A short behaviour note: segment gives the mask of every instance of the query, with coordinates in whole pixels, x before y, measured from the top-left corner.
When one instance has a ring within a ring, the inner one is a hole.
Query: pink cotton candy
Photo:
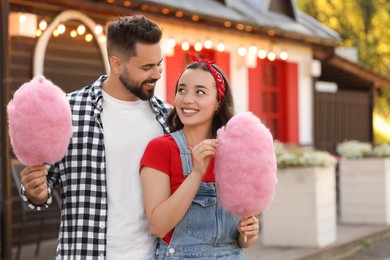
[[[37,165],[45,163],[54,163],[62,159],[66,152],[72,135],[72,117],[70,107],[64,92],[43,76],[36,76],[29,82],[23,84],[15,93],[7,108],[9,124],[9,133],[13,150],[17,158],[25,165]]]
[[[218,192],[222,206],[225,210],[239,216],[247,216],[260,213],[272,203],[277,181],[276,172],[277,168],[272,135],[256,116],[250,112],[247,112],[234,116],[227,124],[225,128],[218,129],[217,133],[217,137],[219,144],[215,157],[215,175]]]

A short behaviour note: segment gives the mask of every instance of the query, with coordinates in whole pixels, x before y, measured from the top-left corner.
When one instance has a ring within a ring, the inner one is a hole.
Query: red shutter
[[[257,67],[248,69],[249,85],[249,110],[259,117],[264,124],[269,128],[272,133],[274,138],[287,143],[299,144],[299,135],[298,96],[298,77],[297,64],[278,60],[274,61],[264,60],[258,60]]]
[[[262,99],[261,92],[262,84],[261,77],[262,73],[261,72],[261,68],[262,68],[258,62],[258,66],[254,68],[249,68],[248,70],[249,92],[249,111],[253,112],[253,113],[261,119],[263,115],[262,114]]]
[[[286,63],[285,71],[285,75],[280,75],[285,78],[285,84],[283,84],[285,87],[284,92],[286,93],[285,97],[286,109],[285,113],[286,127],[285,131],[286,135],[286,142],[295,144],[299,144],[299,107],[298,84],[298,65],[295,63]]]
[[[230,82],[230,53],[226,52],[221,52],[215,51],[215,57],[216,65],[222,69],[226,76],[229,82]]]
[[[175,89],[176,83],[179,77],[185,66],[185,54],[183,50],[181,49],[180,45],[176,45],[175,47],[174,54],[173,56],[165,58],[166,66],[166,101],[171,104],[173,105],[174,101]]]

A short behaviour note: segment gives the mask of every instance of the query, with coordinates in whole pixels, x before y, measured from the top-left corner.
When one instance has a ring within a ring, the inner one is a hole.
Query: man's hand
[[[24,169],[20,174],[21,178],[21,182],[24,187],[26,191],[26,195],[31,202],[36,205],[42,205],[47,201],[48,197],[48,189],[46,177],[47,173],[45,165],[39,165],[35,166],[29,166]]]

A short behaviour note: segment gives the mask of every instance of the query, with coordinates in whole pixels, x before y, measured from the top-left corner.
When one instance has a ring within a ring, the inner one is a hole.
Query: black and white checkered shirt
[[[107,191],[104,140],[103,128],[101,118],[103,98],[101,90],[103,81],[107,79],[107,76],[101,76],[96,82],[80,90],[67,95],[71,107],[73,119],[73,136],[69,145],[67,153],[63,159],[49,168],[48,181],[49,199],[44,205],[35,206],[27,199],[24,187],[21,187],[21,197],[32,209],[43,210],[47,208],[52,200],[52,191],[59,183],[62,189],[61,221],[59,235],[59,241],[56,254],[58,259],[105,259],[106,251]],[[170,131],[166,122],[167,115],[171,108],[169,104],[154,97],[150,101],[153,110],[156,114],[156,118],[166,134]]]

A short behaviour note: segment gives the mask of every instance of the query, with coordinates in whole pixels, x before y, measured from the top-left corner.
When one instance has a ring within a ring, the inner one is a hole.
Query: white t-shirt
[[[157,122],[156,117],[151,108],[149,101],[142,101],[128,102],[115,99],[103,91],[103,105],[102,118],[106,156],[107,189],[108,195],[107,247],[107,260],[130,260],[128,259],[146,260],[153,259],[155,250],[156,239],[149,231],[144,209],[142,190],[139,173],[139,168],[140,160],[149,141],[153,138],[163,134],[162,126]]]

